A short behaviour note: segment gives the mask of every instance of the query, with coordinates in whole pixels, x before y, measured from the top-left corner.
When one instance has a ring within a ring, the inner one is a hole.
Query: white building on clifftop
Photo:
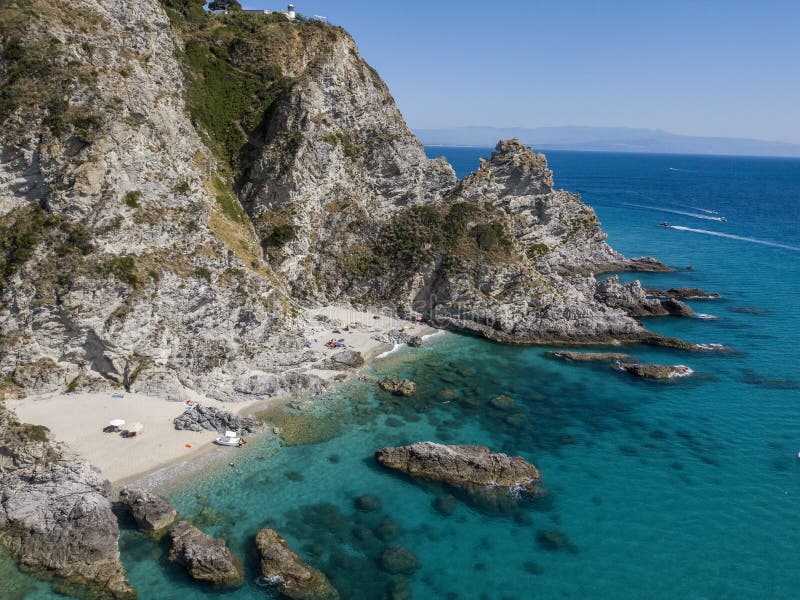
[[[263,14],[267,15],[272,14],[282,14],[288,19],[293,21],[296,17],[295,9],[293,4],[288,4],[287,11],[275,11],[255,9],[243,9],[244,14],[255,14],[253,15]]]

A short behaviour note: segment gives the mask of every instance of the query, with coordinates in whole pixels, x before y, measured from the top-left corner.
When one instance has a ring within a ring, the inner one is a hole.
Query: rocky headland
[[[309,347],[315,310],[329,305],[368,311],[390,306],[393,315],[510,344],[601,344],[639,342],[689,350],[709,348],[648,332],[637,317],[686,313],[678,298],[653,300],[637,284],[594,278],[604,272],[670,270],[653,258],[626,258],[610,247],[594,211],[575,194],[555,188],[546,158],[516,140],[503,140],[477,170],[460,181],[444,158],[430,160],[406,125],[385,84],[343,29],[316,21],[298,22],[241,14],[211,16],[191,1],[36,0],[0,5],[0,391],[4,397],[114,389],[183,401],[189,391],[225,402],[323,390],[319,372],[345,371],[363,366],[364,357],[351,348],[330,356]],[[22,564],[68,585],[87,585],[113,597],[131,597],[117,549],[119,530],[109,502],[110,486],[88,464],[34,426],[21,424],[0,408],[2,450],[0,540]],[[537,489],[539,476],[532,464],[478,447],[417,444],[379,453],[387,466],[451,484]],[[240,574],[224,548],[185,522],[172,527],[173,558],[202,580],[233,582]],[[190,414],[179,420],[190,428],[227,426],[229,422]],[[455,478],[436,469],[441,462],[462,473]]]

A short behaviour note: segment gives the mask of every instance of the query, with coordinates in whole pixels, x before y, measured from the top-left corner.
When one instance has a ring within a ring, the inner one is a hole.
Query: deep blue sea
[[[625,348],[643,361],[691,366],[693,376],[664,383],[639,380],[601,365],[561,364],[543,356],[547,348],[506,346],[446,333],[419,350],[402,350],[373,364],[372,373],[406,376],[418,382],[418,394],[412,399],[390,398],[366,383],[350,383],[321,400],[312,413],[287,410],[275,417],[298,445],[277,448],[273,441],[254,442],[236,455],[236,467],[220,466],[166,493],[179,509],[209,533],[223,537],[246,564],[247,585],[227,593],[194,584],[166,560],[166,547],[126,527],[121,544],[123,561],[141,598],[185,600],[216,597],[240,600],[271,597],[258,583],[252,536],[263,526],[276,527],[304,558],[324,571],[346,599],[383,599],[390,587],[418,599],[639,598],[800,598],[800,349],[800,160],[548,152],[557,186],[577,193],[597,211],[613,247],[629,256],[651,255],[679,269],[671,274],[624,274],[658,287],[691,286],[721,293],[722,300],[689,302],[695,310],[712,318],[660,318],[646,321],[652,330],[696,342],[725,344],[732,353],[685,353],[645,347]],[[426,440],[483,445],[523,456],[538,466],[549,494],[547,499],[501,514],[489,513],[458,498],[448,514],[439,513],[446,490],[421,484],[377,468],[371,456],[377,447]],[[388,544],[400,544],[419,556],[420,569],[399,579],[380,570],[379,555]],[[429,156],[445,155],[463,177],[490,149],[428,148]],[[6,597],[52,597],[44,586],[19,577],[5,567]],[[374,512],[358,512],[353,499],[368,492],[378,497],[382,508]],[[488,402],[501,393],[515,400],[511,410],[496,410]]]

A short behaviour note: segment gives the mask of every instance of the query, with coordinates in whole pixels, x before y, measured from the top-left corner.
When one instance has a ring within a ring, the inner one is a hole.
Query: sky
[[[519,0],[506,2],[391,0],[296,0],[296,11],[307,16],[320,15],[351,32],[362,54],[387,83],[411,129],[468,126],[531,127],[571,125],[643,127],[690,135],[752,138],[800,143],[800,0],[670,0],[547,0]],[[244,8],[285,9],[285,3],[268,0],[244,0]]]

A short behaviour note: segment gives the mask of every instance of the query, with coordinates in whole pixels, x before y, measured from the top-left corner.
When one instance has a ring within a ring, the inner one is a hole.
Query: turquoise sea
[[[800,459],[800,349],[800,160],[551,152],[547,155],[558,186],[578,193],[597,210],[612,246],[629,256],[652,255],[679,269],[672,274],[624,275],[658,287],[691,286],[722,293],[722,300],[689,302],[705,318],[648,320],[650,329],[696,342],[725,344],[731,353],[684,353],[645,347],[625,348],[643,361],[691,366],[693,376],[660,384],[639,380],[601,365],[564,364],[547,359],[542,347],[512,347],[454,334],[440,335],[420,350],[402,350],[373,364],[372,373],[406,376],[418,382],[417,397],[397,400],[364,383],[351,383],[324,398],[311,414],[290,410],[276,417],[299,444],[277,448],[273,441],[257,441],[236,455],[236,467],[220,466],[167,493],[180,510],[208,532],[225,538],[247,568],[246,586],[229,593],[196,585],[166,560],[166,547],[124,526],[121,555],[141,598],[184,600],[215,597],[235,599],[268,598],[271,593],[259,585],[252,542],[258,528],[276,527],[306,560],[323,570],[345,598],[492,599],[521,598],[800,598]],[[435,486],[426,486],[376,467],[371,455],[377,447],[430,439],[450,443],[477,443],[526,457],[540,468],[549,496],[505,513],[487,512]],[[400,544],[419,556],[420,569],[398,578],[379,570],[379,555],[388,544]],[[430,156],[445,155],[463,177],[490,149],[428,148]],[[4,569],[7,597],[52,597],[51,591]],[[379,497],[381,508],[373,513],[356,510],[353,499],[368,493]],[[501,393],[515,400],[511,410],[496,410],[488,402]],[[658,227],[665,220],[678,228]]]

